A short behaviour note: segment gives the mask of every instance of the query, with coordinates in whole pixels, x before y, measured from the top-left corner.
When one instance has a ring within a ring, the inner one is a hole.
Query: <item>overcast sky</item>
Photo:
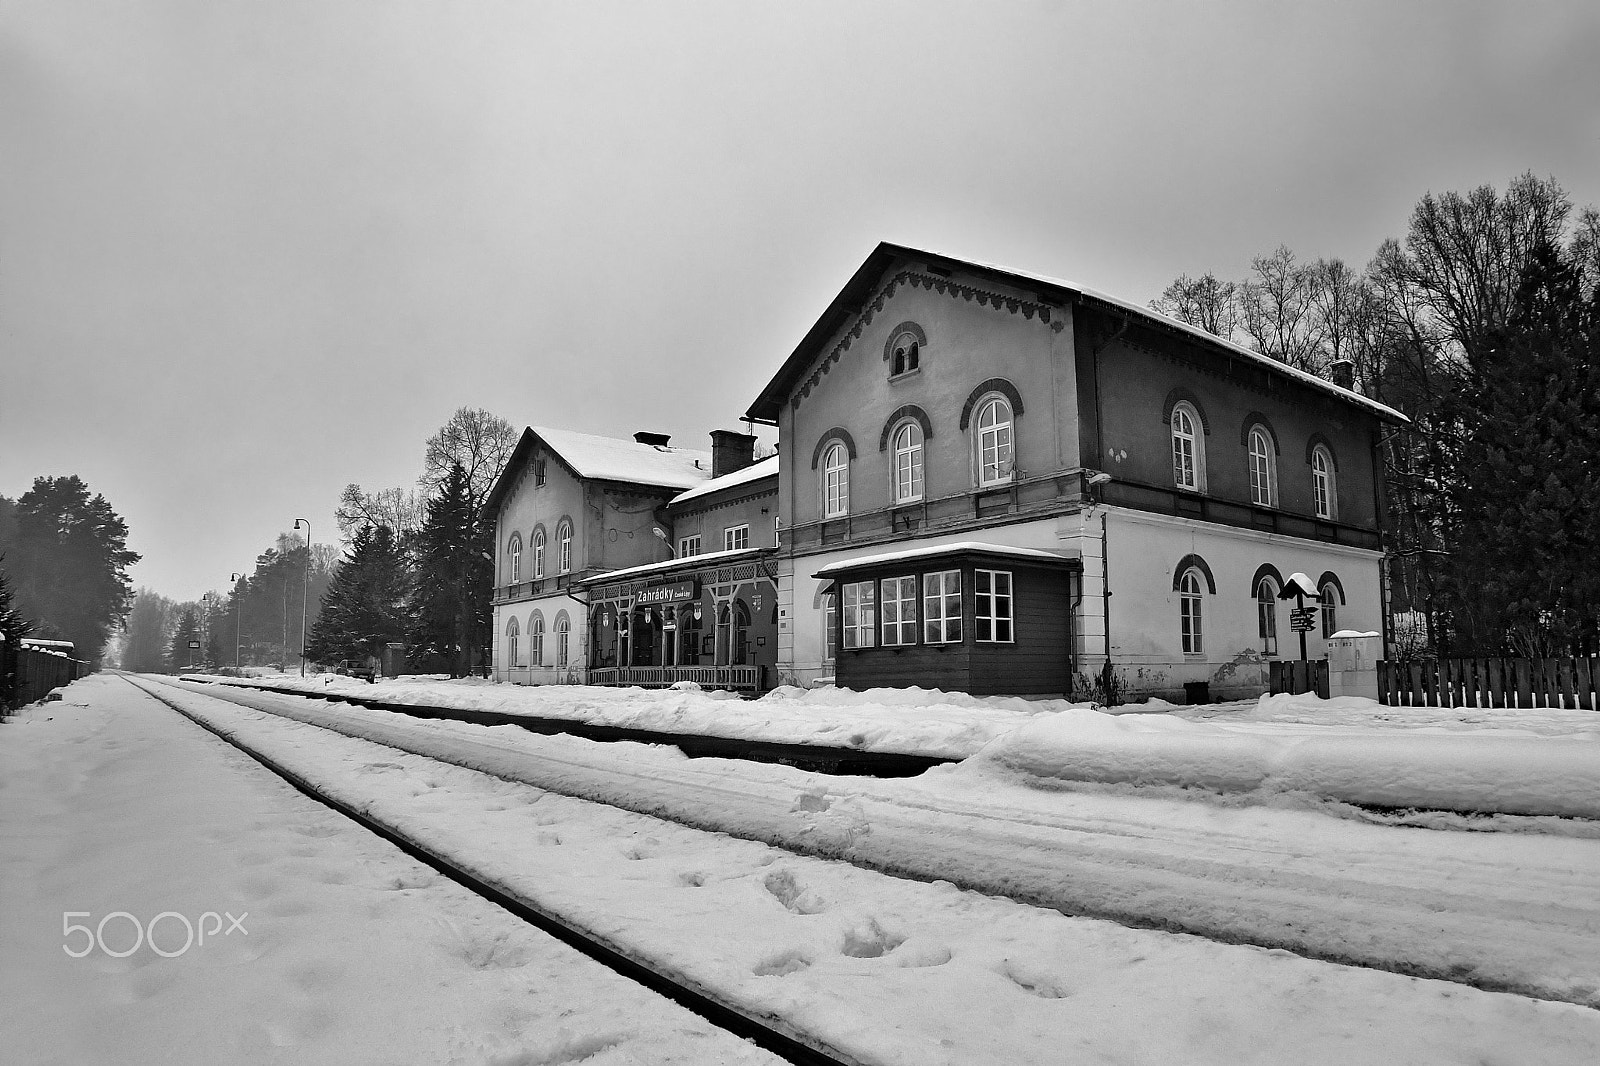
[[[1600,199],[1600,3],[803,3],[428,3],[387,0],[0,0],[0,493],[15,498],[39,475],[78,473],[128,520],[136,583],[183,600],[226,585],[299,516],[334,543],[333,509],[346,482],[377,489],[415,481],[425,439],[462,404],[511,420],[620,436],[651,428],[697,447],[738,417],[861,260],[884,238],[1061,277],[1144,302],[1181,272],[1243,276],[1252,255],[1286,243],[1303,257],[1339,256],[1360,267],[1424,192],[1504,184],[1524,169],[1559,179],[1580,206]]]

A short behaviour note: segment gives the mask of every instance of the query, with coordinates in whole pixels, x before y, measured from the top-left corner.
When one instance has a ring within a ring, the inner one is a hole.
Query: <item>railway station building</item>
[[[1042,694],[1085,689],[1109,662],[1114,683],[1127,695],[1238,697],[1264,692],[1270,659],[1299,657],[1284,580],[1295,572],[1313,576],[1318,592],[1307,655],[1320,659],[1336,629],[1381,629],[1378,434],[1404,416],[1359,394],[1143,308],[1067,282],[883,243],[859,267],[757,397],[746,417],[778,428],[783,540],[778,555],[778,660],[787,680],[802,685],[829,678],[853,688],[914,684],[984,693]]]
[[[490,499],[498,515],[494,676],[517,683],[669,684],[679,679],[753,692],[776,685],[919,686],[984,694],[1055,695],[1113,684],[1123,697],[1236,698],[1264,692],[1271,660],[1299,658],[1301,626],[1309,659],[1325,657],[1328,637],[1340,629],[1382,630],[1379,434],[1405,418],[1340,381],[1318,378],[1145,308],[1071,283],[898,245],[880,244],[854,272],[748,409],[747,421],[777,427],[778,455],[756,461],[752,435],[718,430],[709,453],[671,447],[666,437],[641,432],[632,442],[530,427]],[[1293,574],[1307,575],[1315,594],[1298,593]]]

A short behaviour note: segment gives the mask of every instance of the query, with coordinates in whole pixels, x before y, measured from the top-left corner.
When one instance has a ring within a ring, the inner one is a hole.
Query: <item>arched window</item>
[[[533,580],[542,580],[545,574],[545,554],[546,538],[543,529],[535,530],[532,539],[532,576]]]
[[[893,502],[900,503],[920,501],[924,494],[923,432],[920,425],[914,420],[906,420],[894,431],[892,452],[894,465]]]
[[[556,668],[565,670],[569,664],[569,650],[570,620],[564,610],[556,616],[553,626],[553,631],[556,643]]]
[[[1013,466],[1013,424],[1010,404],[1001,396],[992,396],[981,401],[976,422],[975,441],[980,487],[1009,482],[1012,478]]]
[[[1314,503],[1316,516],[1331,521],[1337,518],[1337,501],[1335,469],[1331,453],[1325,446],[1319,444],[1312,449],[1311,460]]]
[[[521,581],[521,569],[522,541],[519,533],[514,533],[509,544],[509,555],[510,583],[515,584]]]
[[[508,619],[506,632],[507,636],[507,657],[506,664],[508,668],[514,668],[520,666],[518,654],[519,650],[519,623],[517,617],[513,616]]]
[[[1324,639],[1330,639],[1334,633],[1338,632],[1337,617],[1338,591],[1330,582],[1321,587],[1318,598],[1320,607],[1321,634]]]
[[[1202,581],[1198,570],[1191,568],[1182,575],[1179,584],[1180,606],[1180,623],[1182,650],[1184,655],[1197,655],[1203,653],[1202,596]]]
[[[1177,487],[1199,492],[1205,490],[1204,445],[1201,420],[1198,413],[1190,403],[1183,401],[1173,406],[1171,413],[1171,428],[1174,482]]]
[[[1263,577],[1258,584],[1256,591],[1258,618],[1258,628],[1261,650],[1264,655],[1273,656],[1278,653],[1277,614],[1278,589],[1276,584],[1271,578]]]
[[[920,341],[917,335],[908,329],[897,334],[890,343],[891,361],[891,376],[896,376],[918,369],[920,357]]]
[[[563,520],[558,527],[556,536],[558,543],[558,572],[563,574],[571,571],[572,565],[572,543],[573,531],[570,521]]]
[[[823,662],[832,662],[836,660],[837,637],[837,600],[834,593],[829,592],[822,595],[822,616],[824,625],[823,648]]]
[[[849,458],[843,442],[834,442],[826,451],[823,464],[823,482],[824,516],[830,518],[841,517],[849,514],[850,483]]]
[[[544,621],[540,612],[536,610],[531,615],[528,629],[529,639],[530,665],[536,667],[542,667],[544,663]]]
[[[1278,498],[1275,465],[1275,450],[1272,440],[1264,428],[1258,425],[1250,430],[1248,437],[1248,448],[1251,496],[1252,502],[1259,506],[1267,507],[1276,506]]]

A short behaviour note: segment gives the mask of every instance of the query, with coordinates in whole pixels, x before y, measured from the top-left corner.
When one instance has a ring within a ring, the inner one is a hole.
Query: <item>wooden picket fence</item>
[[[1329,696],[1329,662],[1324,659],[1307,661],[1293,660],[1270,660],[1269,665],[1269,685],[1271,694],[1300,694],[1313,692],[1324,699]]]
[[[1489,707],[1541,707],[1600,710],[1596,687],[1600,682],[1600,656],[1544,659],[1508,658],[1452,658],[1402,662],[1378,661],[1379,702],[1396,706]]]

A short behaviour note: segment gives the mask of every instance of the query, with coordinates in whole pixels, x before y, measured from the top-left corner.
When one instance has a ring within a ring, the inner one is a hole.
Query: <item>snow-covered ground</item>
[[[331,675],[319,678],[273,678],[270,683],[310,693],[346,692],[393,703],[479,709],[658,731],[980,759],[1046,787],[1117,785],[1189,789],[1277,803],[1286,795],[1310,796],[1352,805],[1600,819],[1600,714],[1593,711],[1390,708],[1367,699],[1285,696],[1194,709],[1152,702],[1117,715],[1066,701],[972,696],[919,689],[836,690],[783,688],[751,702],[718,692],[560,686],[525,687],[478,681],[397,678],[374,685]]]
[[[558,944],[283,784],[278,778],[117,677],[96,675],[69,686],[63,702],[30,707],[0,726],[0,1063],[422,1063],[769,1063],[777,1060]],[[118,911],[100,930],[106,946],[119,955],[135,943],[133,921],[153,926],[157,951],[147,942],[121,959],[96,947],[78,959],[89,933],[64,933],[64,923],[94,928]],[[211,934],[186,948],[183,918]]]
[[[378,817],[504,885],[754,1012],[771,1014],[871,1063],[1079,1062],[1182,1063],[1590,1063],[1600,1040],[1600,1011],[1302,958],[1297,955],[1084,919],[933,883],[893,877],[563,796],[219,702],[196,689],[163,693]],[[1364,868],[1327,871],[1334,879],[1386,881],[1384,863],[1413,849],[1445,884],[1456,866],[1469,872],[1484,841],[1527,882],[1504,891],[1543,900],[1539,879],[1568,864],[1556,852],[1573,847],[1591,880],[1600,858],[1596,842],[1522,834],[1465,834],[1366,826],[1322,815],[1103,795],[1069,797],[1096,807],[1076,831],[1123,837],[1133,846],[1122,861],[1131,892],[1139,892],[1137,841],[1165,816],[1193,831],[1191,868],[1164,887],[1181,893],[1200,884],[1208,860],[1224,865],[1261,835],[1309,884],[1327,863]],[[881,833],[872,811],[849,790],[922,788],[901,803],[907,811],[943,792],[965,799],[979,814],[1031,794],[1012,821],[1009,848],[985,853],[982,862],[1036,869],[1042,837],[1026,831],[1060,794],[1031,790],[997,794],[998,776],[947,770],[918,783],[822,779],[787,768],[689,760],[639,745],[599,745],[507,729],[399,720],[412,739],[469,750],[475,736],[507,762],[542,750],[576,774],[587,757],[631,761],[640,780],[695,767],[707,773],[691,783],[732,812],[741,809],[753,780],[786,793],[791,827],[846,850]],[[958,855],[969,839],[944,809],[926,811],[924,843]],[[1405,918],[1418,948],[1437,935],[1432,917],[1455,901],[1437,896]],[[1305,893],[1282,899],[1280,918],[1296,921],[1319,901]],[[1347,853],[1357,833],[1393,841],[1392,853]],[[1279,817],[1293,817],[1293,855],[1286,854]],[[312,709],[375,723],[380,712]],[[1593,969],[1592,948],[1579,943],[1573,967]],[[1592,910],[1572,919],[1595,936],[1600,927]],[[1385,935],[1395,917],[1366,914]],[[1398,904],[1414,890],[1391,883]],[[288,705],[289,697],[252,697]]]

